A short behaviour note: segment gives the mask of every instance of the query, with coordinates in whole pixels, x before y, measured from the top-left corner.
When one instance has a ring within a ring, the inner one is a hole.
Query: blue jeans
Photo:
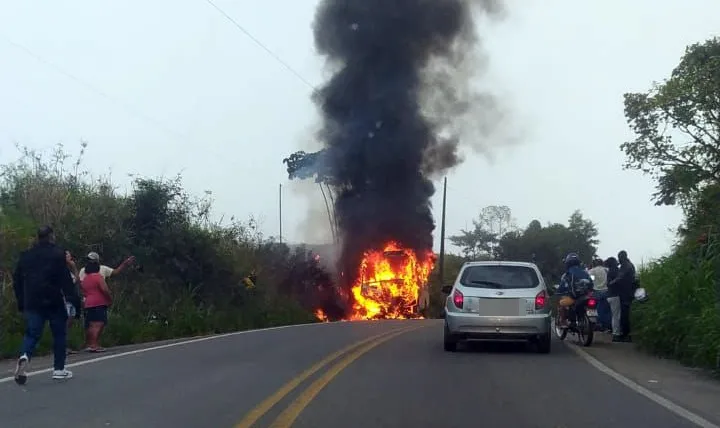
[[[21,354],[25,354],[31,358],[43,333],[45,322],[49,323],[53,339],[54,365],[54,370],[61,370],[65,369],[66,355],[67,329],[67,323],[68,315],[65,307],[59,307],[56,309],[52,309],[33,311],[25,311],[24,315],[26,322],[26,328],[22,346]]]
[[[612,329],[612,318],[610,306],[607,300],[607,292],[603,290],[594,292],[593,297],[595,297],[597,301],[598,319],[598,324],[602,327],[608,329]]]

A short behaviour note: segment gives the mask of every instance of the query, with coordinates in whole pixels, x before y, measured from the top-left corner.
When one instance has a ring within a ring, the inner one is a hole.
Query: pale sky
[[[278,184],[284,183],[284,239],[294,242],[321,239],[309,231],[328,224],[322,217],[310,229],[306,220],[309,205],[318,206],[321,195],[310,186],[290,185],[281,159],[299,148],[315,149],[311,137],[320,120],[303,79],[318,87],[326,76],[322,59],[314,53],[311,25],[317,0],[274,2],[216,0],[216,4],[304,78],[298,78],[203,0],[172,0],[107,2],[67,0],[61,2],[0,0],[0,163],[18,158],[14,142],[44,150],[61,141],[72,155],[78,152],[81,138],[90,142],[84,164],[94,174],[112,173],[115,184],[126,189],[130,172],[150,176],[183,174],[185,187],[192,193],[213,192],[216,216],[259,217],[266,235],[278,234]],[[597,223],[600,231],[600,255],[606,257],[624,248],[636,262],[665,254],[673,241],[673,230],[682,219],[679,209],[653,206],[650,199],[654,184],[640,173],[622,170],[623,156],[618,146],[631,136],[623,116],[622,93],[647,90],[653,82],[666,78],[679,60],[686,45],[720,34],[720,3],[716,0],[656,1],[646,0],[513,0],[505,21],[481,28],[490,63],[486,78],[506,100],[523,142],[509,148],[497,147],[489,158],[468,151],[465,162],[448,175],[447,234],[465,227],[484,205],[508,204],[521,227],[533,220],[564,222],[575,208]],[[433,200],[436,220],[440,218],[441,186]]]

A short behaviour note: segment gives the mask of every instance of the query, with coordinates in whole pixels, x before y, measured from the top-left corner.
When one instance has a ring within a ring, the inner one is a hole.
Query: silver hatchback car
[[[551,349],[551,315],[549,294],[539,269],[534,263],[505,261],[483,261],[479,262],[467,262],[462,267],[453,286],[443,286],[443,292],[448,294],[445,307],[444,350],[452,352],[457,349],[458,342],[468,340],[515,341],[528,341],[536,343],[539,353],[549,353]]]

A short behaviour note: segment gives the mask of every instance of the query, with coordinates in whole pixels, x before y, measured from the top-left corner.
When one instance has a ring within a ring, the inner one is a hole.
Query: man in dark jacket
[[[636,270],[634,265],[629,259],[626,251],[622,250],[618,254],[619,269],[617,277],[613,280],[613,284],[619,298],[621,307],[620,324],[622,334],[619,338],[614,337],[614,341],[622,341],[627,342],[631,341],[630,311],[637,282],[636,277]]]
[[[58,380],[71,378],[73,373],[65,369],[67,324],[68,315],[65,302],[71,303],[76,308],[76,314],[80,313],[80,298],[66,263],[65,251],[54,243],[54,233],[51,227],[43,226],[38,231],[36,245],[21,254],[13,278],[13,284],[19,311],[23,313],[26,321],[26,330],[15,373],[15,381],[22,386],[27,380],[27,366],[43,333],[45,322],[49,323],[53,335],[54,369],[51,377]]]

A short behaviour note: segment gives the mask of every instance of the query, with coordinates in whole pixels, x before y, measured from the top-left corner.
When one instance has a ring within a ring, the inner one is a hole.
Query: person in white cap
[[[100,273],[104,279],[114,276],[120,273],[135,261],[135,256],[130,256],[117,267],[113,268],[102,264],[100,266]],[[96,252],[92,252],[88,253],[87,258],[88,260],[93,262],[100,263],[100,255]],[[79,278],[81,282],[84,279],[85,275],[85,268],[82,268],[79,272]]]
[[[98,345],[98,340],[101,333],[107,323],[107,304],[102,310],[97,307],[88,308],[86,300],[83,302],[85,322],[86,351],[91,352],[102,352],[106,350]],[[135,256],[130,256],[117,267],[113,268],[100,263],[100,255],[94,251],[87,254],[88,264],[95,266],[91,273],[98,273],[102,278],[103,288],[109,300],[109,290],[105,281],[110,277],[119,274],[135,261]],[[87,277],[85,266],[78,273],[80,285],[85,295],[85,280]]]

